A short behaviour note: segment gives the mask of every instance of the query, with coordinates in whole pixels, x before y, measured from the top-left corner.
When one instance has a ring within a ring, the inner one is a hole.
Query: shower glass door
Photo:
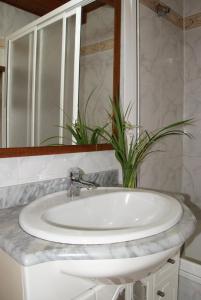
[[[68,12],[63,12],[29,29],[29,33],[25,33],[18,36],[9,41],[8,56],[8,72],[7,105],[7,147],[38,146],[65,144],[73,144],[72,136],[64,128],[66,123],[70,124],[77,119],[78,101],[79,71],[80,47],[81,6]]]
[[[58,144],[59,142],[60,109],[60,93],[61,71],[61,64],[62,42],[62,19],[47,26],[42,27],[38,32],[37,39],[37,55],[36,88],[35,125],[35,144],[39,146],[40,145],[46,144],[45,140],[50,143]],[[51,136],[57,137],[53,140],[47,140]]]
[[[10,100],[7,105],[7,143],[9,147],[25,147],[31,145],[31,134],[32,112],[32,87],[33,55],[33,33],[31,32],[18,39],[14,40],[10,45],[9,59],[10,71],[10,75],[9,82],[10,88],[8,91],[8,96]]]

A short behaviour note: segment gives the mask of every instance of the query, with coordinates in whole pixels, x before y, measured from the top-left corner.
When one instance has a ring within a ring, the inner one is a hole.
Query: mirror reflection
[[[115,11],[114,7],[105,3],[101,5],[96,1],[82,8],[81,14],[77,9],[71,13],[64,15],[52,17],[40,23],[30,25],[29,30],[16,34],[11,35],[8,53],[7,111],[6,126],[3,126],[1,143],[1,147],[28,147],[33,146],[86,144],[95,142],[89,139],[93,129],[104,126],[108,121],[108,113],[111,109],[110,100],[113,96],[114,84],[114,49],[115,37],[114,33]],[[84,125],[88,128],[88,138],[78,140],[72,132],[77,130],[76,125]],[[102,139],[98,137],[95,143],[101,143]]]

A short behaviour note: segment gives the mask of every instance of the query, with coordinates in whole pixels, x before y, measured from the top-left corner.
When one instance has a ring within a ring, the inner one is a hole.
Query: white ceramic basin
[[[83,191],[80,198],[73,201],[68,200],[66,192],[60,192],[46,196],[34,201],[22,210],[19,221],[22,228],[32,235],[46,240],[64,243],[81,244],[105,244],[133,240],[147,237],[159,233],[168,229],[177,223],[182,216],[182,210],[181,206],[177,200],[168,196],[150,191],[136,190],[132,190],[120,188],[102,188],[92,191]],[[75,259],[69,260],[58,261],[57,264],[62,273],[66,273],[70,275],[92,279],[102,283],[109,283],[117,284],[136,281],[143,278],[160,267],[179,250],[180,244],[178,247],[172,248],[149,255],[144,256],[127,258],[80,260]]]
[[[103,244],[127,241],[143,238],[157,234],[168,229],[177,223],[180,219],[182,215],[182,208],[177,200],[169,196],[155,192],[139,190],[132,190],[120,188],[100,188],[93,191],[86,191],[82,192],[81,198],[70,202],[65,191],[46,196],[34,201],[22,210],[19,221],[22,228],[30,234],[46,240],[63,243],[78,244]]]

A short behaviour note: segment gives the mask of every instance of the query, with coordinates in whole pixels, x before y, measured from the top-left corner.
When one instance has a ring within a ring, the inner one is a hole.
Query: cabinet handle
[[[175,260],[170,258],[166,261],[171,264],[175,264]]]
[[[158,292],[157,290],[157,295],[161,297],[165,297],[165,293],[159,290]]]

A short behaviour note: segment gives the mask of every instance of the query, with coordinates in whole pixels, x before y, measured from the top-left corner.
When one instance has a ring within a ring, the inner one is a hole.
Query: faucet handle
[[[71,168],[69,171],[69,176],[71,179],[78,180],[85,174],[83,170],[82,169],[77,167],[78,168]]]

